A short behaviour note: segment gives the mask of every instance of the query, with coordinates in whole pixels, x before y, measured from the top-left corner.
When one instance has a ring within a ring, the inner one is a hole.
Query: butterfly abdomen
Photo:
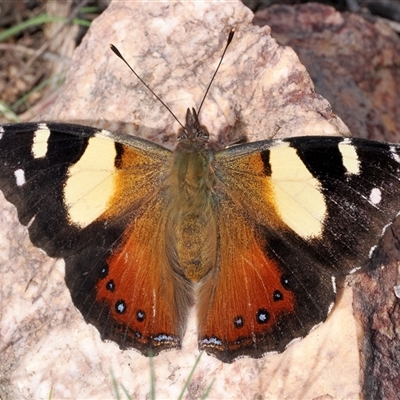
[[[171,217],[167,224],[167,253],[173,258],[172,263],[177,266],[186,278],[196,282],[202,279],[211,268],[215,266],[216,258],[217,236],[215,213],[212,196],[213,180],[213,175],[210,165],[211,154],[206,149],[197,151],[188,151],[184,150],[175,152],[175,157],[171,177],[172,198],[169,213]]]

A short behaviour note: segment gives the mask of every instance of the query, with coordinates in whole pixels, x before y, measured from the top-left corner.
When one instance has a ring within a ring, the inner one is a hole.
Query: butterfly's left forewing
[[[16,206],[21,223],[28,226],[31,241],[53,257],[63,257],[66,263],[66,281],[75,305],[82,313],[86,321],[96,326],[103,338],[113,340],[123,347],[134,347],[146,355],[151,348],[155,354],[166,348],[179,347],[183,334],[190,297],[185,282],[178,284],[179,278],[169,267],[164,253],[166,206],[170,200],[167,193],[167,184],[172,156],[170,151],[149,142],[79,125],[51,123],[45,124],[28,123],[24,124],[5,125],[0,132],[0,187],[6,198]],[[178,311],[175,305],[178,296],[182,308]]]
[[[357,139],[313,137],[301,137],[277,141],[268,141],[233,147],[216,154],[214,167],[217,180],[214,197],[218,216],[219,254],[216,268],[201,286],[199,296],[199,339],[200,347],[228,362],[242,355],[261,356],[268,351],[282,351],[294,339],[305,336],[312,327],[325,320],[335,300],[335,280],[367,260],[382,234],[385,226],[395,218],[400,207],[400,151],[398,146]]]

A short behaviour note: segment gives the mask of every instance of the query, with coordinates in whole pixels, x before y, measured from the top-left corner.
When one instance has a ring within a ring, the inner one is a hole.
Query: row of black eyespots
[[[115,302],[115,309],[118,314],[125,314],[127,311],[127,307],[126,302],[122,299],[120,299]],[[111,279],[106,282],[106,290],[112,293],[115,291],[116,287],[115,283],[113,279]],[[142,322],[145,320],[146,316],[145,312],[143,310],[139,309],[136,313],[136,318],[138,322]],[[100,273],[100,278],[103,279],[107,277],[109,272],[108,265],[104,267],[103,267]]]
[[[259,308],[256,314],[256,322],[261,325],[269,322],[271,316],[268,310],[264,308]],[[115,309],[118,314],[125,314],[127,310],[127,306],[124,300],[121,299],[116,301],[115,305]],[[238,315],[233,319],[234,327],[238,329],[242,328],[245,322],[243,316]],[[281,284],[286,290],[290,290],[290,283],[289,279],[286,275],[282,275],[281,280]],[[275,290],[273,294],[273,302],[282,301],[284,297],[282,292],[279,290]],[[139,323],[145,320],[146,316],[145,312],[139,309],[136,313],[136,318]],[[115,291],[115,282],[111,279],[106,282],[106,289],[111,292]],[[105,278],[108,274],[108,266],[103,268],[101,272],[101,278]]]
[[[265,308],[258,309],[255,317],[257,324],[263,325],[269,322],[271,315],[269,311]],[[234,328],[239,329],[243,327],[245,323],[244,317],[238,314],[233,320]],[[275,290],[273,294],[272,299],[274,302],[281,301],[284,299],[283,293],[279,290]],[[286,290],[290,290],[290,283],[289,279],[286,275],[282,275],[281,280],[282,285]]]

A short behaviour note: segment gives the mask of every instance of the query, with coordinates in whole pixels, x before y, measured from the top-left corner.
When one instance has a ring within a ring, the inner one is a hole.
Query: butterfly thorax
[[[194,110],[192,115],[189,109],[186,120],[186,130],[180,134],[180,141],[174,153],[174,161],[171,174],[171,189],[170,218],[167,224],[167,252],[172,259],[173,264],[190,280],[197,281],[204,277],[215,264],[216,258],[216,246],[217,242],[215,214],[213,200],[214,175],[211,167],[212,153],[207,150],[208,133],[204,128],[200,132],[197,116]]]

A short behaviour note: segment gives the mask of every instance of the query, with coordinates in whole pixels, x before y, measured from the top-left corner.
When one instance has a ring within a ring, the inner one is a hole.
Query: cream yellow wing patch
[[[170,171],[171,152],[158,146],[147,143],[136,138],[127,139],[125,144],[117,143],[108,131],[102,131],[88,139],[87,147],[78,161],[69,167],[66,182],[64,186],[64,200],[70,222],[82,229],[101,217],[106,218],[123,215],[127,210],[136,208],[140,202],[146,201],[150,196],[161,189],[162,185]]]
[[[89,139],[88,146],[79,161],[71,166],[68,171],[68,177],[64,189],[64,197],[67,208],[70,221],[74,224],[82,228],[87,226],[99,217],[107,210],[110,200],[113,196],[115,189],[115,181],[116,177],[115,160],[117,156],[117,151],[114,142],[107,138],[100,137],[96,135]]]
[[[322,233],[327,215],[327,207],[320,183],[310,172],[297,154],[295,149],[286,142],[276,141],[273,146],[266,142],[260,144],[264,147],[258,150],[259,143],[248,148],[247,154],[242,153],[242,147],[229,149],[216,155],[216,164],[217,176],[221,175],[221,190],[227,191],[236,200],[260,223],[268,222],[272,229],[291,229],[304,239],[319,237]]]
[[[274,206],[283,222],[304,239],[313,237],[317,237],[321,235],[323,230],[323,222],[326,218],[327,206],[321,190],[320,182],[312,175],[303,162],[296,153],[296,149],[289,146],[289,143],[282,142],[279,146],[271,148],[270,153],[270,159],[271,173],[270,178],[271,182],[270,186],[274,197]]]

